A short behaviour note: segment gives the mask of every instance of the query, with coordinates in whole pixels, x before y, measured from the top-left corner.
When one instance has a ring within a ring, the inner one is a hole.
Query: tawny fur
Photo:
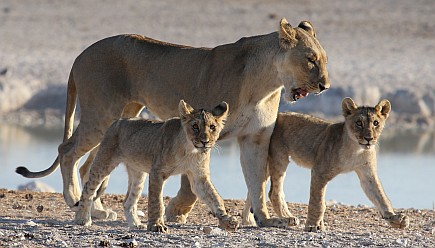
[[[104,192],[104,188],[98,189],[104,180],[119,163],[124,163],[128,171],[129,183],[127,196],[124,204],[125,208],[125,216],[130,227],[144,228],[137,215],[137,204],[144,185],[146,174],[149,173],[148,223],[148,230],[159,232],[166,232],[167,228],[163,221],[164,210],[162,190],[164,182],[169,176],[183,173],[187,175],[192,185],[193,192],[206,204],[211,208],[212,212],[219,220],[219,226],[228,230],[235,230],[238,225],[236,218],[228,215],[225,209],[223,200],[219,195],[210,180],[209,169],[210,151],[216,142],[223,127],[228,113],[228,106],[224,101],[210,112],[202,110],[195,110],[181,99],[179,104],[180,118],[173,118],[163,122],[153,122],[138,118],[118,120],[111,125],[104,136],[90,169],[89,178],[84,187],[75,220],[77,224],[86,225],[91,225],[91,209],[93,200]],[[107,210],[107,217],[117,217]]]
[[[310,196],[307,219],[304,230],[315,231],[324,229],[323,217],[325,210],[325,193],[327,183],[339,174],[355,171],[360,180],[361,186],[367,196],[381,214],[393,227],[404,228],[410,223],[408,217],[402,214],[395,214],[390,202],[385,193],[377,175],[376,153],[375,146],[380,136],[391,108],[389,100],[382,100],[374,107],[357,107],[351,98],[344,98],[342,105],[345,122],[333,123],[307,115],[295,113],[279,113],[270,143],[268,165],[271,182],[269,196],[276,214],[282,217],[293,217],[287,206],[283,190],[284,179],[290,156],[295,163],[311,170],[311,177]],[[245,222],[250,220],[249,205],[245,207],[244,215]]]
[[[240,146],[242,166],[248,189],[251,195],[253,210],[260,226],[280,226],[286,219],[270,219],[266,208],[265,191],[267,152],[277,114],[282,86],[286,88],[286,97],[293,102],[309,93],[318,93],[330,86],[326,67],[327,55],[315,36],[313,25],[306,20],[297,27],[291,27],[286,20],[282,19],[277,32],[258,36],[243,38],[236,42],[211,48],[197,48],[166,43],[138,35],[121,35],[107,38],[93,44],[79,55],[72,66],[68,86],[64,141],[59,147],[59,156],[50,168],[38,173],[30,172],[24,167],[17,168],[17,172],[27,177],[43,177],[54,171],[60,163],[62,172],[64,198],[71,208],[79,199],[81,194],[76,169],[80,158],[90,151],[88,159],[80,169],[81,179],[86,181],[89,166],[95,156],[100,142],[104,133],[111,123],[121,117],[135,117],[146,106],[148,110],[163,120],[177,116],[177,105],[180,99],[184,99],[195,108],[201,107],[208,109],[225,100],[232,108],[221,138],[237,138]],[[167,209],[166,214],[169,219],[183,222],[196,202],[196,197],[191,191],[189,182],[186,176],[182,176],[182,184],[178,195],[172,200]],[[80,99],[81,119],[76,130],[72,133],[76,99]],[[94,209],[102,209],[101,203],[97,200]]]

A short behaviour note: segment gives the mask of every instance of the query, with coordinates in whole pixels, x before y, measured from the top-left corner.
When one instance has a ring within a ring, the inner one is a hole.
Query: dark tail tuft
[[[19,166],[21,167],[17,167],[15,171],[17,173],[24,176],[28,175],[30,172],[26,167]]]

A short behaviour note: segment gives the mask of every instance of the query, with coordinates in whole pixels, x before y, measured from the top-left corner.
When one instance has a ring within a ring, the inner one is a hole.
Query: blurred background
[[[219,1],[186,0],[136,1],[98,0],[94,1],[0,0],[0,188],[16,189],[19,185],[31,182],[15,173],[15,166],[25,165],[32,170],[42,170],[49,166],[57,155],[57,146],[61,143],[66,94],[66,84],[73,61],[86,47],[103,38],[117,34],[136,33],[169,42],[194,46],[209,47],[234,42],[243,37],[269,33],[277,31],[280,18],[285,17],[295,27],[302,20],[312,21],[318,38],[327,52],[331,89],[320,96],[310,96],[294,104],[281,103],[280,111],[300,111],[333,120],[340,120],[342,97],[350,96],[359,104],[375,105],[382,97],[391,100],[393,110],[379,145],[378,170],[387,194],[395,207],[418,208],[435,208],[435,136],[434,132],[435,104],[435,6],[431,0],[331,1],[300,0],[288,1],[225,0]],[[245,198],[246,188],[240,166],[238,146],[233,140],[220,143],[220,149],[214,151],[211,165],[213,181],[224,198]],[[371,205],[361,190],[356,175],[350,173],[338,177],[328,185],[327,199],[354,205],[362,204]],[[309,171],[292,165],[288,169],[285,189],[287,201],[307,203],[309,194]],[[108,193],[125,193],[127,176],[121,165],[114,173],[108,189]],[[62,191],[60,171],[42,180],[58,192]],[[174,196],[179,186],[179,180],[176,176],[166,184],[165,195]]]

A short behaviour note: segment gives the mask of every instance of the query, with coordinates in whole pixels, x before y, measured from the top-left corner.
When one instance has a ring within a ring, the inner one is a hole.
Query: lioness
[[[332,123],[307,115],[295,113],[279,113],[270,143],[268,165],[271,182],[269,197],[277,215],[287,217],[292,215],[288,209],[283,191],[283,182],[290,156],[298,165],[311,169],[311,177],[310,196],[307,220],[305,226],[306,231],[324,230],[323,218],[326,206],[324,197],[327,183],[339,174],[355,171],[360,180],[361,185],[366,195],[392,227],[404,228],[409,225],[409,218],[402,214],[395,214],[390,202],[383,189],[376,172],[376,153],[375,146],[380,136],[391,108],[390,101],[382,100],[374,107],[357,107],[352,98],[345,98],[342,102],[342,110],[346,122]],[[245,206],[244,216],[249,216],[249,206]],[[253,217],[244,217],[246,221]]]
[[[182,173],[187,175],[192,185],[193,192],[205,203],[210,207],[213,213],[219,220],[219,226],[224,229],[235,230],[238,225],[236,218],[229,216],[225,210],[224,203],[210,180],[209,173],[210,150],[218,139],[228,113],[228,104],[223,102],[217,106],[210,112],[201,109],[195,110],[181,99],[179,106],[180,118],[173,118],[163,122],[152,122],[140,118],[122,119],[113,123],[108,129],[104,136],[94,161],[91,166],[88,180],[84,186],[75,220],[77,224],[86,225],[91,225],[91,207],[94,196],[100,185],[104,180],[119,163],[125,163],[128,172],[129,182],[127,197],[125,201],[125,215],[129,226],[143,228],[142,224],[137,215],[137,204],[144,185],[146,173],[149,173],[148,230],[158,232],[166,232],[167,228],[164,223],[163,215],[164,210],[162,190],[164,182],[169,176]],[[105,187],[101,187],[97,195],[102,195]]]
[[[258,226],[283,226],[294,223],[292,219],[282,218],[270,219],[266,206],[265,190],[267,153],[270,139],[278,111],[281,89],[285,86],[287,99],[295,101],[311,93],[319,93],[330,86],[326,67],[327,57],[315,34],[314,28],[310,22],[302,21],[298,27],[293,27],[283,18],[280,23],[278,32],[258,36],[243,38],[236,42],[211,48],[196,48],[162,42],[138,35],[121,35],[107,38],[97,42],[86,49],[78,56],[73,65],[69,76],[65,120],[64,142],[58,147],[59,154],[52,166],[41,172],[30,172],[24,167],[17,168],[17,172],[26,177],[41,177],[52,173],[60,163],[63,180],[63,193],[67,204],[72,208],[79,199],[81,194],[76,170],[79,159],[89,151],[90,155],[80,170],[81,178],[86,180],[88,168],[95,155],[103,134],[112,122],[122,117],[134,117],[146,106],[149,111],[164,120],[178,115],[176,110],[180,99],[187,101],[195,108],[200,107],[210,109],[223,100],[231,106],[231,111],[221,135],[222,139],[236,137],[240,146],[242,167]],[[183,222],[198,198],[192,193],[188,178],[184,175],[181,179],[181,187],[177,196],[172,199],[166,210],[166,215],[169,220]],[[72,131],[77,97],[79,101],[81,112],[80,123],[74,133]],[[102,208],[98,200],[95,209]]]

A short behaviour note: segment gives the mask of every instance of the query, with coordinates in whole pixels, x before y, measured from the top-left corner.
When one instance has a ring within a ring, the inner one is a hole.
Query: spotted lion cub
[[[409,224],[409,218],[402,214],[395,214],[390,202],[385,193],[376,172],[376,152],[375,147],[391,108],[390,101],[382,100],[374,107],[357,107],[352,98],[345,98],[342,102],[342,110],[346,122],[332,123],[307,115],[295,113],[279,113],[270,143],[268,165],[271,181],[271,188],[269,194],[274,210],[279,216],[291,217],[293,216],[288,209],[283,191],[283,182],[290,156],[298,165],[311,169],[311,176],[310,197],[308,209],[308,214],[305,226],[305,231],[313,231],[324,230],[323,216],[326,208],[324,200],[327,183],[339,174],[355,171],[359,178],[363,191],[380,212],[383,218],[389,222],[392,227],[399,228],[406,228]],[[245,211],[249,216],[249,212],[245,207]]]
[[[201,109],[196,111],[188,104],[181,100],[178,107],[181,118],[173,118],[163,122],[153,122],[138,118],[118,120],[111,125],[104,137],[90,170],[89,178],[84,187],[75,218],[76,223],[82,225],[91,225],[91,206],[95,195],[100,196],[103,192],[106,185],[102,184],[102,189],[97,191],[104,180],[119,163],[125,163],[128,172],[129,180],[128,192],[124,205],[125,214],[129,227],[144,228],[137,215],[137,202],[142,191],[147,172],[149,175],[148,224],[147,229],[156,232],[167,232],[167,228],[164,222],[164,208],[162,192],[163,184],[169,176],[179,174],[186,174],[191,182],[193,192],[206,204],[210,207],[213,213],[219,220],[219,227],[228,230],[237,230],[238,222],[236,218],[228,215],[225,209],[223,201],[210,180],[209,171],[210,151],[218,138],[228,114],[228,104],[223,102],[217,106],[210,112]]]

